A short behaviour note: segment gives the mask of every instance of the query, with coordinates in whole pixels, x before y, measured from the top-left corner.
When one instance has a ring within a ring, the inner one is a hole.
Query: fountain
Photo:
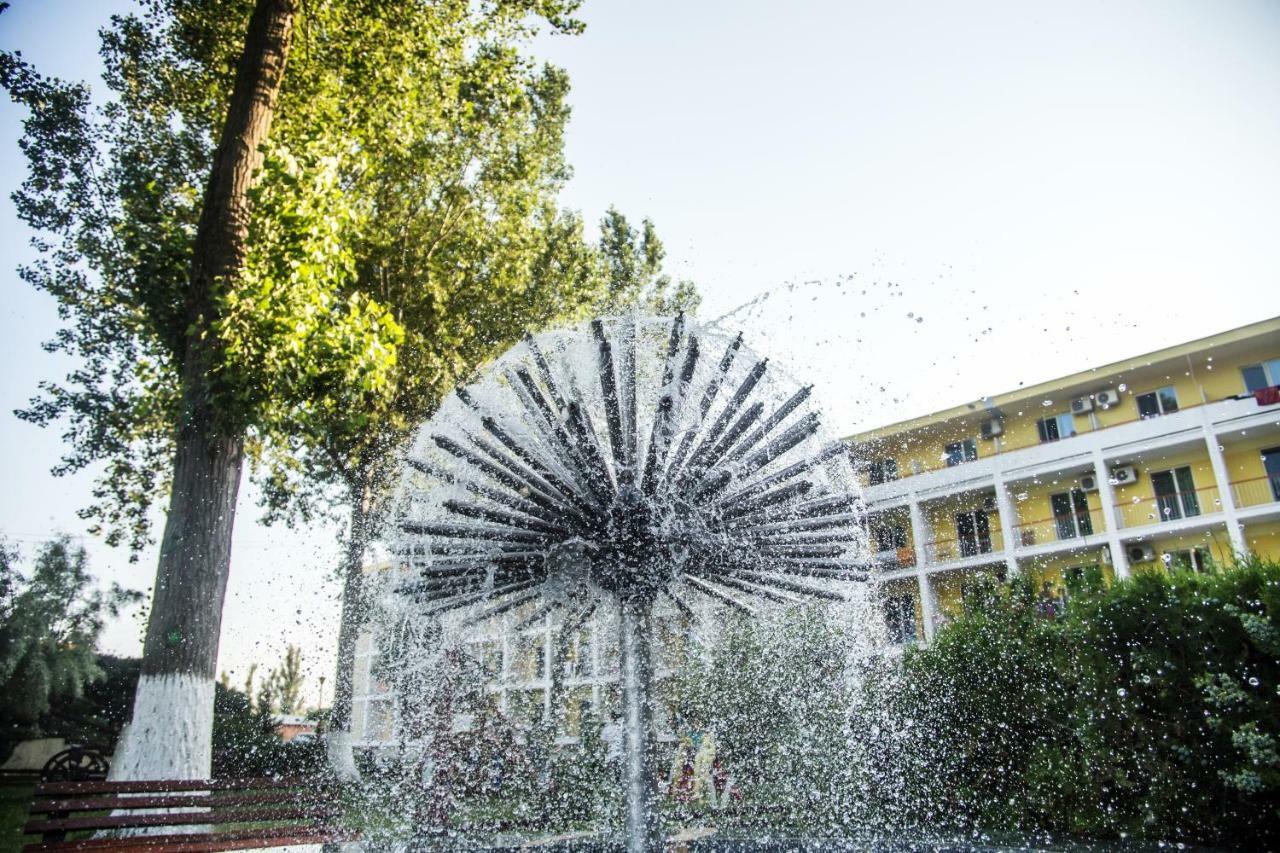
[[[627,316],[593,320],[581,327],[530,337],[498,359],[480,380],[458,391],[420,433],[407,458],[394,546],[420,566],[420,576],[397,591],[413,600],[419,616],[457,616],[464,627],[525,607],[534,608],[522,627],[556,613],[579,625],[603,604],[617,608],[625,749],[623,779],[628,850],[647,850],[657,844],[651,717],[651,615],[660,600],[695,619],[695,598],[755,614],[762,605],[848,600],[849,585],[867,579],[860,501],[843,444],[821,442],[819,414],[806,410],[812,386],[798,387],[744,347],[741,339],[698,327],[686,319]]]

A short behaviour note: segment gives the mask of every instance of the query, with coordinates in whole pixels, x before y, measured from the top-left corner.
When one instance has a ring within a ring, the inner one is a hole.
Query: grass
[[[34,788],[31,782],[5,782],[0,785],[0,853],[15,853],[20,850],[26,839],[22,833],[22,828],[28,818],[28,809],[30,805]]]

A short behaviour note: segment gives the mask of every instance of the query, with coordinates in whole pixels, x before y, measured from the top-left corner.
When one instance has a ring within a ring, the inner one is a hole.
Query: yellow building
[[[1029,574],[1048,607],[1061,600],[1067,575],[1096,566],[1107,576],[1126,577],[1135,572],[1229,563],[1236,554],[1251,553],[1280,559],[1280,409],[1274,389],[1280,385],[1280,318],[1276,318],[849,437],[861,471],[890,631],[900,643],[931,638],[938,624],[962,611],[965,580],[976,573]]]

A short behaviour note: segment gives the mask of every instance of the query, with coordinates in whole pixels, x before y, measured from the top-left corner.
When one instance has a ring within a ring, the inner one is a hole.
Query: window
[[[471,644],[470,649],[472,655],[479,665],[484,677],[488,681],[496,680],[501,674],[502,656],[502,650],[500,642],[487,640]]]
[[[1162,561],[1167,569],[1178,569],[1186,571],[1204,572],[1208,571],[1208,563],[1207,556],[1203,550],[1199,548],[1179,549],[1166,552],[1162,555]]]
[[[1136,396],[1140,418],[1146,419],[1178,411],[1178,405],[1175,390],[1171,385],[1156,390]]]
[[[895,551],[900,548],[907,548],[907,537],[903,525],[894,525],[878,526],[874,528],[873,532],[877,545],[877,550],[882,552],[887,551]]]
[[[391,701],[382,701],[371,701],[367,703],[364,736],[366,740],[377,741],[391,740],[393,726],[392,705]]]
[[[1251,393],[1264,388],[1280,385],[1280,359],[1273,359],[1268,361],[1245,366],[1241,368],[1245,386],[1247,392]]]
[[[871,460],[868,466],[869,485],[877,485],[896,480],[898,477],[896,460],[891,458]]]
[[[1152,472],[1150,476],[1161,521],[1165,521],[1201,515],[1191,470],[1188,465],[1167,471]]]
[[[914,598],[909,595],[887,596],[884,602],[885,618],[890,642],[896,644],[908,644],[916,642],[917,636],[916,618]]]
[[[990,535],[990,524],[987,514],[983,509],[957,514],[956,518],[957,528],[957,538],[959,542],[961,558],[992,552],[992,543]]]
[[[1046,443],[1073,436],[1076,434],[1073,414],[1067,412],[1040,419],[1037,423],[1041,443]]]
[[[977,459],[976,441],[971,438],[962,441],[950,443],[945,446],[947,467],[950,467]]]
[[[1050,495],[1050,503],[1054,518],[1058,540],[1071,539],[1080,536],[1089,536],[1093,534],[1092,519],[1089,513],[1086,493],[1078,488],[1067,492]]]
[[[1261,454],[1264,467],[1270,486],[1273,500],[1280,501],[1280,447],[1262,449]]]

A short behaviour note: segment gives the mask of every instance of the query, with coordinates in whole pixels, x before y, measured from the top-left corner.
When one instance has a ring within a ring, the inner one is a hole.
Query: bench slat
[[[247,794],[218,794],[202,795],[198,794],[153,796],[110,796],[84,797],[68,799],[36,800],[29,811],[34,814],[87,811],[195,807],[218,807],[295,802],[303,792],[282,791]],[[328,799],[322,795],[317,800]]]
[[[340,811],[334,806],[304,806],[293,807],[234,809],[214,811],[173,812],[150,814],[108,815],[56,819],[30,820],[23,829],[28,834],[139,827],[174,826],[233,823],[248,823],[308,819],[322,819],[336,816]]]
[[[313,789],[331,787],[330,783],[308,779],[263,777],[257,778],[214,780],[153,780],[54,782],[37,785],[34,794],[38,796],[73,796],[77,795],[151,793],[228,790],[245,790],[295,788]]]
[[[273,833],[266,830],[251,830],[205,834],[201,833],[155,835],[112,838],[90,838],[59,842],[27,844],[23,849],[24,853],[61,853],[65,851],[112,851],[116,853],[210,853],[221,850],[243,849],[352,840],[359,835],[353,831],[322,828],[313,829],[287,828],[282,833]]]

